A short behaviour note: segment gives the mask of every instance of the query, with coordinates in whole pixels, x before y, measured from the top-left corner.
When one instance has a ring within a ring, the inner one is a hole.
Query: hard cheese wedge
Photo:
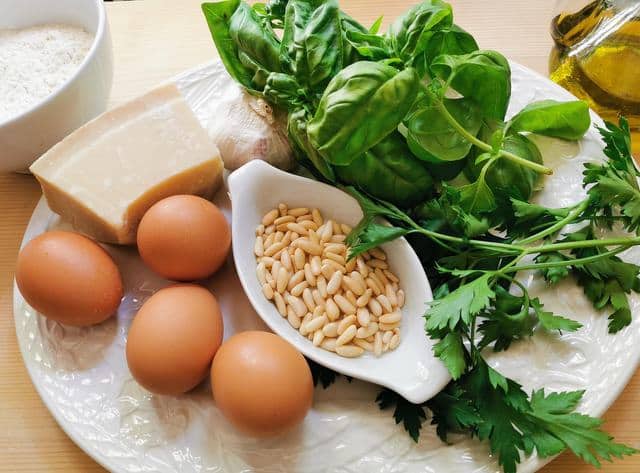
[[[159,200],[175,194],[190,194],[211,197],[222,182],[223,164],[218,150],[174,85],[159,87],[143,96],[104,114],[77,130],[47,152],[29,168],[40,183],[50,208],[72,224],[78,230],[86,233],[100,241],[123,244],[135,243],[138,224],[146,210]]]

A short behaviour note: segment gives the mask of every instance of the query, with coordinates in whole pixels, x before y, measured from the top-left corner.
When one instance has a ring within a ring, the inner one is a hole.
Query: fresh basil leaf
[[[226,1],[211,3],[202,3],[202,10],[207,22],[210,31],[220,57],[228,73],[238,82],[247,88],[252,89],[251,81],[253,73],[242,65],[238,57],[238,49],[230,33],[230,21],[231,17],[240,4],[240,0],[228,0]]]
[[[331,80],[321,99],[317,111],[307,127],[310,141],[318,151],[329,163],[346,166],[397,128],[413,103],[418,92],[419,80],[415,69],[409,68],[399,72],[391,66],[367,61],[359,61],[342,70]]]
[[[368,33],[364,33],[357,31],[347,31],[345,34],[345,38],[360,57],[362,59],[374,61],[379,61],[390,58],[391,54],[388,44],[384,37],[374,34]]]
[[[272,20],[279,20],[280,22],[284,22],[284,19],[287,5],[289,0],[269,0],[265,6],[265,10]]]
[[[336,166],[335,170],[341,181],[367,191],[376,198],[383,199],[403,207],[409,207],[422,201],[433,192],[433,180],[423,164],[411,154],[402,136],[397,132],[393,132],[356,159],[346,166]]]
[[[256,12],[247,3],[241,2],[232,14],[229,25],[229,33],[236,45],[239,51],[243,52],[254,62],[258,64],[264,69],[269,72],[280,72],[279,43],[271,27],[263,23]]]
[[[445,54],[435,58],[431,65],[431,71],[466,98],[471,100],[478,106],[485,117],[499,120],[503,120],[508,106],[511,91],[510,68],[507,60],[498,52],[486,50],[479,50],[468,54],[458,55]]]
[[[324,3],[324,0],[289,0],[286,6],[284,20],[284,25],[279,54],[282,65],[284,71],[299,77],[296,70],[296,63],[302,60],[304,56],[304,41],[305,31],[312,14],[318,7]]]
[[[477,180],[469,184],[463,186],[459,188],[461,196],[461,207],[467,212],[474,214],[486,213],[491,212],[497,208],[497,203],[493,192],[485,179],[479,178]]]
[[[409,9],[403,16],[398,18],[390,27],[386,35],[396,55],[409,65],[413,65],[415,59],[425,51],[431,38],[436,30],[452,27],[453,21],[453,13],[450,5],[440,0],[426,0]]]
[[[583,101],[558,102],[553,100],[545,100],[537,102],[530,103],[511,119],[508,124],[509,130],[530,132],[547,136],[571,140],[580,140],[589,128],[591,123],[588,104]]]
[[[467,141],[451,124],[443,115],[437,104],[426,95],[422,100],[415,105],[404,121],[407,131],[406,137],[409,147],[414,154],[421,159],[432,162],[453,161],[461,160],[467,156],[472,146],[471,142]],[[482,124],[482,117],[480,112],[469,99],[450,99],[446,98],[441,101],[450,114],[472,135],[477,135]]]
[[[307,133],[307,125],[309,117],[304,109],[300,109],[289,114],[288,121],[288,136],[293,149],[299,159],[304,158],[308,159],[319,173],[326,179],[331,182],[335,182],[335,174],[332,168],[316,150],[309,141]]]
[[[369,27],[368,33],[375,35],[378,33],[381,26],[383,20],[383,16],[381,14],[375,21],[370,28]]]
[[[273,72],[268,75],[263,93],[266,99],[280,106],[291,109],[300,107],[305,97],[305,91],[292,75],[283,73]]]

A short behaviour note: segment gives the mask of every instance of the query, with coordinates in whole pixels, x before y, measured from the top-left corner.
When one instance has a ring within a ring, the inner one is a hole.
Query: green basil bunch
[[[463,171],[468,183],[456,181],[462,207],[468,213],[497,222],[510,218],[509,198],[529,199],[541,174],[551,172],[543,164],[539,151],[526,134],[536,133],[569,140],[580,139],[590,124],[587,106],[581,102],[562,103],[547,101],[530,105],[505,123],[511,91],[509,62],[498,52],[480,49],[472,36],[455,24],[451,5],[441,0],[424,0],[411,8],[380,35],[381,17],[368,29],[340,10],[337,0],[274,0],[251,6],[239,0],[203,4],[203,10],[220,55],[230,75],[252,93],[289,112],[288,135],[299,162],[313,171],[318,178],[337,184],[352,185],[366,193],[405,208],[416,206],[435,196]]]

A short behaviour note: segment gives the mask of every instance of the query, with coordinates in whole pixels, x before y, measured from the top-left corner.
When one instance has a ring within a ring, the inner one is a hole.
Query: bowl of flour
[[[113,73],[111,41],[102,0],[1,0],[0,5],[0,172],[26,170],[33,161],[67,135],[104,111],[108,101]]]

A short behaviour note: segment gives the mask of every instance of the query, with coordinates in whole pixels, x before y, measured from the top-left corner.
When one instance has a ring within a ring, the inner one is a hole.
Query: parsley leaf
[[[539,270],[547,283],[551,284],[555,284],[569,276],[569,270],[568,266],[558,266],[554,267],[546,268]],[[535,257],[535,263],[552,263],[570,261],[566,256],[559,252],[541,253]]]
[[[549,311],[545,311],[543,305],[538,298],[535,298],[530,301],[533,309],[541,325],[546,329],[550,331],[553,330],[557,330],[571,332],[575,331],[582,327],[582,324],[576,321],[560,316],[556,315]]]
[[[571,210],[570,208],[549,208],[512,198],[511,202],[514,214],[514,218],[510,220],[506,226],[509,236],[514,237],[524,237],[543,230],[555,224],[567,216]]]
[[[420,405],[414,404],[408,401],[396,393],[384,387],[376,397],[376,401],[380,409],[383,410],[394,407],[394,411],[393,415],[397,425],[401,423],[414,441],[417,442],[419,438],[421,429],[423,424],[426,419],[426,414],[424,408]]]
[[[434,345],[433,349],[435,356],[439,358],[446,366],[454,380],[458,379],[463,373],[466,368],[465,351],[460,334],[453,332],[449,332],[440,340]]]

